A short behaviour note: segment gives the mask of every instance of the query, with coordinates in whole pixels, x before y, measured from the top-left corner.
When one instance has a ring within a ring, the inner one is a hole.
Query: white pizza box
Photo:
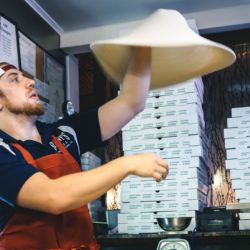
[[[239,147],[235,149],[227,149],[226,151],[227,159],[246,159],[250,158],[250,148],[244,147]]]
[[[150,149],[165,148],[189,147],[194,146],[202,145],[202,143],[208,144],[207,138],[203,138],[199,135],[189,135],[191,136],[176,137],[172,137],[166,138],[168,137],[160,138],[148,139],[136,141],[134,140],[123,140],[122,145],[123,150],[126,151],[137,151]]]
[[[185,125],[200,124],[200,125],[203,129],[205,128],[205,124],[204,119],[198,118],[200,117],[196,114],[192,114],[194,115],[189,114],[191,115],[184,115],[172,116],[168,117],[164,116],[153,117],[142,119],[133,119],[129,122],[123,127],[123,131],[134,131],[144,129],[148,129],[161,127],[165,127],[178,126]]]
[[[204,116],[202,107],[198,104],[193,103],[193,104],[182,105],[178,106],[166,106],[151,108],[147,108],[143,110],[143,111],[136,115],[134,119],[138,119],[142,120],[155,117],[168,117],[170,118],[174,116],[189,115],[193,116],[197,116],[204,121]]]
[[[179,191],[184,189],[186,190],[197,189],[204,193],[206,195],[209,189],[209,183],[204,183],[204,181],[202,180],[198,180],[197,178],[193,178],[191,179],[170,180],[166,179],[160,182],[156,182],[156,181],[152,179],[151,181],[140,181],[130,182],[122,181],[121,184],[120,189],[121,187],[121,193],[124,192],[128,192],[132,193],[136,190],[140,190],[141,192],[145,190],[156,191],[167,190],[167,191],[171,190],[175,190]]]
[[[225,141],[225,148],[228,149],[236,148],[241,147],[250,147],[250,137],[246,137],[244,138],[226,138]]]
[[[199,124],[194,124],[192,125],[181,126],[169,127],[162,127],[150,129],[131,131],[123,131],[122,134],[122,139],[125,140],[141,140],[158,138],[171,137],[179,137],[193,135],[201,135],[202,133],[201,131],[203,130],[200,126]]]
[[[197,189],[191,189],[189,190],[184,190],[186,191],[180,190],[167,190],[153,191],[149,190],[143,191],[125,192],[121,192],[120,197],[121,202],[126,202],[147,201],[175,201],[184,199],[189,200],[196,199],[201,201],[206,204],[206,195],[201,192]]]
[[[166,159],[169,169],[170,172],[167,178],[169,179],[169,178],[175,170],[181,171],[186,171],[190,169],[196,169],[196,168],[200,169],[203,173],[205,175],[211,175],[214,173],[213,172],[204,161],[202,158],[203,157],[193,157],[189,158],[182,159],[178,158]],[[152,182],[152,177],[141,177],[133,175],[130,175],[124,179],[123,182],[129,182],[151,180]],[[189,171],[193,171],[195,170],[191,170]]]
[[[168,180],[180,178],[178,179],[190,179],[197,178],[201,179],[206,183],[208,183],[209,179],[209,174],[207,169],[197,168],[192,168],[194,167],[190,168],[184,168],[186,169],[180,168],[169,168],[169,172],[167,178]],[[124,181],[127,182],[133,182],[137,181],[138,182],[144,180],[152,180],[152,177],[140,177],[133,175],[129,175],[131,176],[126,177]]]
[[[224,136],[225,140],[227,138],[245,138],[250,136],[250,128],[225,128],[224,131]]]
[[[250,218],[250,212],[240,212],[238,213],[240,220],[249,220]]]
[[[206,204],[201,202],[201,201],[193,199],[193,200],[172,201],[168,201],[144,202],[121,202],[121,205],[120,203],[122,213],[130,213],[147,212],[172,211],[176,212],[177,210],[178,212],[190,210],[202,211],[206,205]]]
[[[141,222],[143,223],[119,223],[118,226],[118,232],[121,233],[135,234],[144,233],[161,233],[166,232],[162,229],[161,229],[157,222],[145,223]],[[190,225],[184,230],[182,231],[178,231],[178,233],[182,234],[186,234],[190,231],[193,231],[196,227],[196,222],[195,218],[192,218]]]
[[[245,199],[250,199],[250,188],[248,189],[235,189],[234,191],[236,199],[240,199],[238,200]]]
[[[230,178],[233,179],[239,179],[243,180],[248,179],[250,180],[250,168],[246,169],[231,169],[230,172]]]
[[[147,213],[119,213],[118,216],[118,222],[119,224],[130,223],[139,223],[146,222],[144,223],[153,222],[157,222],[157,219],[155,217],[155,213],[153,212],[149,212]]]
[[[231,109],[232,117],[239,117],[243,116],[250,115],[250,107],[240,107],[236,108],[233,108]]]
[[[204,92],[204,86],[202,80],[197,78],[198,79],[193,79],[183,82],[177,84],[154,90],[152,90],[149,92],[149,96],[162,96],[160,95],[170,96],[184,94],[195,92],[202,96]]]
[[[194,210],[189,210],[181,213],[173,212],[152,212],[132,213],[124,213],[120,212],[118,215],[118,223],[121,224],[137,223],[150,222],[157,222],[157,218],[165,218],[184,217],[195,217],[196,215],[196,211]]]
[[[124,151],[124,156],[128,155],[141,154],[147,152],[151,152],[156,154],[159,156],[164,159],[179,158],[187,158],[200,156],[203,157],[203,156],[206,157],[208,153],[208,150],[205,148],[201,146],[193,146],[189,148],[171,148],[157,149],[138,151]]]
[[[243,117],[239,117],[227,118],[227,127],[230,128],[249,128],[250,126],[250,115],[246,115]]]
[[[163,96],[151,97],[147,98],[145,105],[145,108],[151,108],[167,106],[174,106],[185,105],[195,103],[199,103],[200,105],[202,104],[202,100],[201,99],[197,94],[198,93],[189,93],[184,95],[168,96]]]
[[[166,232],[162,229],[161,229],[157,222],[148,222],[146,223],[118,223],[118,233],[138,234],[141,233],[155,233]]]
[[[239,223],[239,230],[250,230],[250,219],[240,219],[238,223]]]
[[[246,158],[248,159],[226,159],[225,161],[225,165],[226,169],[230,170],[231,169],[245,169],[250,168],[250,158]]]
[[[250,180],[245,180],[233,179],[231,180],[232,184],[232,188],[236,190],[237,189],[246,189],[246,190],[250,189]]]

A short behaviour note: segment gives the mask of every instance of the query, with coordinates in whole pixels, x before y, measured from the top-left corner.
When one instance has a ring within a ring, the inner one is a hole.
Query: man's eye
[[[19,82],[19,81],[18,77],[15,77],[11,79],[11,82]]]

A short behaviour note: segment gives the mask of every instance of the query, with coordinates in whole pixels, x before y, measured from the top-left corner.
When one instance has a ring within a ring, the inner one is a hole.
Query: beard
[[[31,103],[24,103],[23,107],[17,107],[12,104],[11,103],[7,101],[5,105],[5,109],[6,108],[11,112],[17,115],[25,115],[32,116],[34,115],[39,116],[43,114],[44,114],[45,110],[42,104],[41,103],[37,103],[34,105],[29,104]]]

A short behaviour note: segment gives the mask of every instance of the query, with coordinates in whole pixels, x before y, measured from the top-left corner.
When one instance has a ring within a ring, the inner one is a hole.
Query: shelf
[[[175,237],[178,238],[182,238],[187,240],[190,242],[195,242],[196,246],[207,245],[221,245],[225,246],[227,245],[231,247],[236,245],[240,247],[250,243],[250,230],[246,230],[242,231],[234,231],[212,232],[189,232],[186,234],[170,233],[134,234],[121,234],[105,235],[101,235],[97,236],[97,241],[103,246],[126,246],[135,245],[144,246],[142,245],[156,247],[158,242],[162,239],[171,238]]]
[[[245,203],[231,204],[227,204],[226,209],[227,210],[235,211],[240,212],[250,212],[250,203],[248,202],[249,203]]]

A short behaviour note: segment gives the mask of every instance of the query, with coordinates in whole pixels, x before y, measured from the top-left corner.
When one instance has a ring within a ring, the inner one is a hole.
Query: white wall
[[[250,4],[246,4],[244,5],[234,6],[221,8],[217,9],[200,11],[186,14],[185,15],[186,18],[194,18],[196,21],[199,30],[200,29],[219,29],[219,28],[223,29],[226,27],[234,26],[238,26],[248,24],[250,28]]]

